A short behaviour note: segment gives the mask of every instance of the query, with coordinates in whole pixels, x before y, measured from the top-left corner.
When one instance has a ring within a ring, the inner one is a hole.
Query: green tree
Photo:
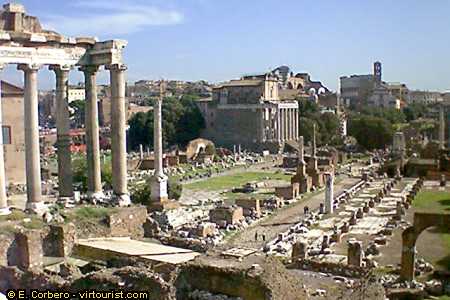
[[[184,146],[191,140],[199,137],[201,129],[205,128],[205,123],[200,111],[196,105],[194,96],[183,96],[180,100],[174,97],[168,97],[163,100],[162,109],[163,122],[162,120],[163,142],[165,147],[176,145]],[[137,149],[140,144],[149,146],[153,146],[153,110],[146,113],[138,113],[129,120],[129,141],[131,149]]]
[[[358,142],[358,144],[368,150],[379,149],[384,148],[391,143],[394,131],[391,123],[385,119],[377,117],[363,115],[350,118],[349,123],[349,135],[355,137]]]
[[[69,107],[72,108],[73,112],[72,111],[71,116],[73,119],[74,126],[77,128],[83,127],[84,123],[85,115],[85,106],[86,102],[83,100],[77,100],[70,102]]]

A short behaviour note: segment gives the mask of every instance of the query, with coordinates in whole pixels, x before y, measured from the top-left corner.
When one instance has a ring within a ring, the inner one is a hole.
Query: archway
[[[401,277],[403,280],[410,281],[414,280],[415,268],[415,255],[416,249],[415,244],[420,234],[426,229],[430,227],[438,227],[450,232],[450,214],[428,213],[414,213],[414,224],[403,231],[402,235],[402,245],[401,268]]]

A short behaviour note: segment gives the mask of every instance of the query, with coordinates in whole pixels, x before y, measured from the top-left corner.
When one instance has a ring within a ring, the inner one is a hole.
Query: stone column
[[[277,111],[277,124],[276,128],[277,132],[277,139],[279,143],[282,141],[281,130],[281,116],[280,109],[278,106]]]
[[[85,117],[85,132],[87,151],[87,174],[88,196],[91,200],[97,201],[105,197],[102,191],[101,168],[99,133],[98,106],[97,102],[96,79],[96,73],[98,70],[98,66],[84,66],[79,69],[84,73],[85,81],[85,96],[86,100]]]
[[[283,112],[283,120],[285,141],[288,141],[289,140],[288,129],[288,116],[287,109],[284,109]]]
[[[325,212],[328,214],[332,214],[334,211],[334,202],[333,204],[334,198],[334,177],[332,173],[326,173],[326,181],[325,200]]]
[[[299,110],[298,107],[295,111],[295,118],[296,122],[295,127],[295,139],[298,140],[299,138]]]
[[[4,163],[4,159],[3,136],[2,107],[1,92],[1,78],[0,81],[0,135],[0,144],[1,142],[0,151],[0,215],[7,215],[11,213],[10,209],[9,209],[7,201],[6,186],[6,180]],[[2,71],[3,67],[4,66],[0,65],[0,72]]]
[[[163,100],[162,91],[162,86],[161,89],[161,95],[159,99],[155,100],[154,105],[154,160],[155,172],[152,178],[151,183],[151,199],[152,205],[157,206],[168,200],[167,185],[167,177],[164,173],[163,166],[163,156],[162,133],[162,98]],[[234,145],[234,150],[236,153],[236,148]]]
[[[54,71],[56,76],[56,109],[57,145],[58,176],[59,196],[60,200],[68,200],[73,197],[73,186],[72,171],[71,152],[70,147],[71,143],[70,130],[70,121],[68,101],[68,78],[70,67],[62,66],[51,66],[50,69]]]
[[[127,163],[126,140],[126,118],[125,95],[125,77],[126,65],[119,64],[108,66],[110,71],[111,91],[111,121],[112,155],[113,190],[119,205],[124,206],[131,204],[130,198],[128,193],[127,184]]]
[[[291,108],[291,140],[295,141],[296,140],[295,135],[295,125],[294,110],[295,109]]]
[[[439,116],[440,120],[439,133],[439,141],[440,149],[445,149],[445,125],[444,112],[444,108],[442,104],[441,104],[439,108]]]
[[[42,199],[41,178],[40,152],[39,141],[38,105],[38,94],[37,75],[39,67],[40,66],[23,64],[18,66],[18,69],[24,71],[24,118],[26,158],[26,172],[27,194],[27,201],[26,208],[36,213],[41,214],[45,213],[46,207]]]

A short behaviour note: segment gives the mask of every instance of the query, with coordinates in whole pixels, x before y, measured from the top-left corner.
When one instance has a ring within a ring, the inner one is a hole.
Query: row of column
[[[26,208],[36,212],[40,212],[46,208],[42,198],[39,136],[38,103],[38,93],[37,76],[40,65],[19,65],[18,69],[24,71],[24,113],[27,202]],[[128,205],[130,201],[127,186],[126,120],[125,103],[125,73],[126,67],[122,65],[113,65],[106,68],[110,71],[112,119],[111,129],[112,153],[113,192],[120,205]],[[69,109],[68,105],[68,78],[70,67],[60,66],[51,66],[50,69],[54,71],[56,76],[56,106],[57,148],[59,195],[61,200],[73,197],[73,182],[70,145],[71,145]],[[99,132],[97,95],[96,86],[96,74],[99,66],[84,66],[79,69],[84,72],[85,80],[86,100],[85,123],[87,151],[87,159],[88,195],[92,198],[102,197]],[[3,147],[0,147],[0,214],[8,211],[6,191],[6,180],[5,176]],[[0,141],[3,141],[1,130],[0,132]],[[1,115],[1,99],[0,101],[0,117]]]
[[[278,108],[278,119],[277,138],[279,141],[298,140],[298,127],[299,123],[298,114],[298,108]]]

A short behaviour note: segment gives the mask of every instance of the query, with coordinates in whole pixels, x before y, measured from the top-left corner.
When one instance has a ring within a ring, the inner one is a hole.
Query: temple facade
[[[280,100],[278,79],[268,74],[257,76],[247,76],[237,80],[233,80],[222,84],[214,88],[212,99],[207,101],[200,101],[199,105],[206,122],[206,128],[203,133],[204,137],[213,140],[216,145],[231,148],[235,145],[240,145],[245,149],[257,151],[264,150],[279,151],[286,141],[298,141],[298,129],[299,125],[298,104],[296,100]]]
[[[0,70],[7,65],[16,65],[18,70],[23,73],[24,79],[23,93],[25,166],[26,174],[27,198],[26,209],[42,214],[46,209],[42,196],[38,112],[38,72],[46,67],[54,72],[56,81],[56,114],[59,199],[63,202],[68,201],[73,197],[72,173],[70,148],[71,138],[69,133],[70,125],[68,103],[68,82],[70,69],[77,69],[84,73],[85,81],[86,109],[85,119],[88,169],[88,194],[93,198],[102,196],[97,98],[96,87],[96,76],[100,67],[108,70],[110,74],[112,115],[111,120],[113,184],[114,197],[110,200],[122,205],[130,204],[127,186],[125,92],[125,74],[126,68],[122,60],[122,52],[128,42],[121,40],[112,40],[100,42],[95,38],[85,37],[74,38],[61,35],[53,31],[43,29],[37,17],[27,15],[24,6],[10,3],[4,5],[0,13]],[[6,190],[4,149],[0,146],[0,214],[8,214],[8,208]],[[3,129],[0,137],[3,141]]]

